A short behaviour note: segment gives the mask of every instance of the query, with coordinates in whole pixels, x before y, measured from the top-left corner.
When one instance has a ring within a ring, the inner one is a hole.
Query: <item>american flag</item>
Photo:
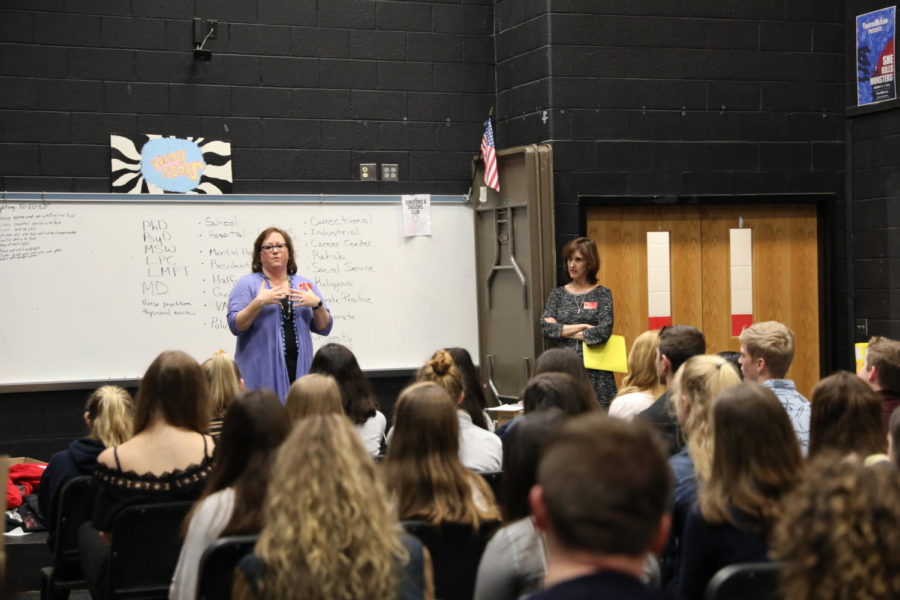
[[[484,163],[484,181],[486,185],[498,192],[500,191],[499,178],[496,159],[494,134],[491,120],[489,117],[484,123],[484,132],[481,143],[481,152]]]

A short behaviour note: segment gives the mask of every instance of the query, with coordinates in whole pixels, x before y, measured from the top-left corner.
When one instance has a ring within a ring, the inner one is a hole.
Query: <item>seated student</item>
[[[504,456],[501,504],[504,526],[496,532],[487,544],[479,566],[475,590],[475,600],[516,600],[542,588],[546,564],[545,550],[542,537],[531,519],[528,504],[528,495],[536,480],[537,468],[546,441],[566,420],[566,415],[558,409],[550,408],[527,415],[512,432],[504,444]]]
[[[301,419],[314,414],[343,414],[343,409],[339,387],[333,376],[317,373],[313,373],[301,377],[292,383],[285,401],[285,407],[290,420],[295,423]]]
[[[475,426],[469,413],[459,407],[457,411],[459,438],[459,450],[460,458],[464,466],[475,471],[485,472],[500,471],[502,464],[502,443],[499,437],[491,432]],[[458,407],[464,399],[465,386],[461,371],[456,366],[450,354],[445,350],[438,350],[417,373],[417,382],[434,382],[443,388]]]
[[[334,343],[329,343],[322,346],[314,355],[309,373],[318,373],[333,376],[339,385],[344,412],[354,425],[362,439],[367,451],[374,456],[381,455],[386,425],[386,417],[380,410],[376,397],[367,378],[361,369],[354,354],[347,347]]]
[[[572,418],[550,440],[540,461],[536,486],[530,492],[530,506],[537,526],[544,532],[548,553],[545,590],[530,596],[530,600],[574,600],[604,598],[651,600],[668,597],[661,591],[646,587],[640,580],[646,554],[660,550],[666,539],[669,519],[666,510],[671,487],[665,453],[657,435],[643,421],[628,422],[597,413]]]
[[[276,394],[270,390],[258,390],[243,393],[232,402],[225,417],[213,467],[202,495],[186,520],[187,530],[170,589],[169,600],[193,600],[196,595],[199,562],[206,548],[219,537],[239,535],[258,534],[262,528],[262,511],[269,481],[270,465],[277,449],[290,432],[291,420]]]
[[[212,357],[201,363],[206,374],[211,396],[211,420],[209,433],[216,441],[221,431],[224,416],[230,404],[243,389],[243,380],[237,365],[223,350],[219,350]]]
[[[91,522],[83,525],[79,531],[79,545],[83,570],[93,598],[107,598],[106,586],[110,547],[110,534],[116,516],[129,505],[194,500],[201,494],[211,467],[214,442],[206,432],[209,426],[209,389],[202,368],[192,357],[182,351],[167,351],[157,356],[142,378],[137,395],[133,437],[119,446],[104,450],[99,456],[94,476],[98,480],[97,500]]]
[[[663,393],[664,389],[659,380],[656,369],[656,359],[659,342],[659,330],[644,331],[634,341],[628,356],[628,371],[623,380],[623,387],[619,390],[610,407],[609,415],[624,419],[630,420],[651,406],[656,399]]]
[[[132,436],[133,416],[133,401],[131,395],[124,389],[118,386],[106,385],[95,390],[88,398],[85,404],[83,418],[89,432],[88,437],[74,440],[66,450],[57,453],[52,457],[42,475],[38,489],[38,504],[43,514],[45,523],[48,529],[48,543],[52,549],[55,534],[59,495],[64,484],[75,477],[92,474],[97,465],[97,458],[105,448],[116,446],[128,440]]]
[[[343,414],[312,415],[299,421],[278,452],[272,471],[263,517],[263,529],[253,554],[241,560],[235,576],[234,598],[301,599],[311,600],[397,598],[408,600],[433,598],[430,562],[421,542],[403,533],[394,508],[378,475],[374,461],[366,452],[350,421]]]
[[[745,379],[761,384],[774,392],[788,414],[801,446],[805,456],[809,445],[809,425],[811,408],[807,399],[797,391],[795,383],[785,377],[793,361],[795,340],[793,332],[785,325],[776,321],[756,322],[743,330],[739,337],[741,355],[739,361]]]
[[[670,456],[679,452],[685,446],[682,433],[671,409],[669,394],[675,374],[683,363],[693,356],[704,354],[706,350],[706,343],[702,332],[694,327],[686,325],[675,325],[662,328],[659,332],[659,344],[656,360],[657,375],[660,383],[666,386],[667,391],[658,397],[650,407],[640,413],[640,417],[657,429],[667,443]]]
[[[479,374],[468,351],[464,348],[458,347],[451,347],[445,349],[451,356],[455,364],[462,374],[464,382],[464,398],[459,407],[469,414],[475,426],[494,432],[494,423],[487,412],[487,401]]]
[[[849,371],[840,371],[821,380],[813,389],[811,408],[809,453],[810,458],[824,451],[835,451],[843,455],[855,453],[862,459],[884,453],[886,440],[883,432],[881,399],[864,381]]]
[[[456,405],[441,386],[430,382],[419,382],[408,387],[402,391],[395,406],[393,436],[383,467],[384,478],[388,489],[395,498],[400,518],[404,520],[422,520],[433,525],[449,522],[470,524],[477,528],[482,522],[499,519],[499,513],[492,492],[483,478],[465,467],[460,460],[459,451],[460,436]]]
[[[582,365],[582,359],[571,348],[554,348],[543,353],[539,358],[536,373],[527,383],[520,396],[524,414],[517,417],[497,429],[497,434],[504,440],[525,415],[546,407],[555,406],[571,416],[600,408],[594,389]]]
[[[894,409],[900,405],[900,341],[876,335],[869,340],[864,365],[858,374],[880,395],[882,402],[882,411],[884,426],[887,429],[889,419]]]
[[[793,428],[781,404],[773,392],[757,384],[748,382],[726,389],[721,394],[712,407],[713,451],[712,469],[708,477],[701,480],[700,507],[692,510],[685,526],[679,578],[679,595],[686,600],[702,599],[709,581],[718,570],[730,564],[767,561],[767,537],[778,515],[782,498],[799,482],[803,461]]]
[[[672,381],[671,398],[680,428],[687,440],[687,446],[669,459],[674,479],[674,486],[672,502],[672,522],[669,541],[661,558],[662,580],[671,588],[677,587],[677,577],[682,549],[684,526],[697,498],[698,480],[709,479],[713,458],[712,410],[715,401],[723,391],[741,382],[738,373],[728,361],[716,355],[698,355],[690,358],[680,367]]]
[[[823,453],[812,461],[802,481],[784,500],[782,513],[775,528],[771,545],[773,559],[786,562],[780,577],[781,598],[793,600],[824,600],[865,598],[871,600],[896,600],[900,596],[900,479],[895,469],[883,464],[866,467],[858,460],[851,458],[842,460],[840,455]]]

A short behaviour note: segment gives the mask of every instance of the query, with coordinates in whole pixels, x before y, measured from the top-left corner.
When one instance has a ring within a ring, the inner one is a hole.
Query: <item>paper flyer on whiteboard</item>
[[[896,99],[896,85],[894,67],[895,54],[894,50],[895,35],[896,6],[890,6],[879,10],[856,16],[857,80],[858,106]]]
[[[415,195],[402,195],[404,235],[408,237],[424,235],[430,236],[432,234],[430,194],[419,194]]]

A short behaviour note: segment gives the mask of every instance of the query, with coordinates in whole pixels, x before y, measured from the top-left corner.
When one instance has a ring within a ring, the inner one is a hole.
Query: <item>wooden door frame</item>
[[[833,328],[827,326],[832,322],[834,309],[829,299],[834,286],[831,266],[834,259],[832,246],[827,242],[836,218],[835,212],[838,195],[831,193],[800,193],[796,194],[760,194],[665,196],[583,195],[577,196],[578,212],[578,235],[587,235],[587,212],[592,207],[689,206],[756,204],[812,204],[816,205],[819,280],[818,291],[819,315],[819,352],[820,378],[834,371],[833,350],[835,344]],[[852,304],[849,311],[849,333],[854,331]]]

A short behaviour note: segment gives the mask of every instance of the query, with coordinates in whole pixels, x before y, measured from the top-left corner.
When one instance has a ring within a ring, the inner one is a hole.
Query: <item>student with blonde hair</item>
[[[133,401],[131,395],[124,389],[118,386],[105,385],[92,392],[84,406],[83,420],[89,432],[87,437],[74,440],[68,448],[54,455],[43,473],[38,491],[38,502],[48,529],[48,544],[52,544],[55,533],[59,493],[66,482],[75,477],[92,474],[97,465],[97,457],[105,448],[121,444],[131,438],[133,427]]]
[[[300,420],[279,450],[273,466],[263,516],[263,529],[254,552],[241,560],[235,578],[234,597],[240,599],[301,600],[363,600],[371,598],[434,598],[430,584],[430,564],[421,542],[403,534],[394,509],[372,459],[366,452],[358,435],[347,418],[337,414],[319,414]]]
[[[460,407],[464,399],[465,387],[462,373],[456,365],[450,353],[443,349],[437,351],[417,373],[417,382],[432,382],[444,389],[457,408],[460,459],[467,468],[483,472],[499,471],[502,467],[502,443],[499,437],[493,433],[474,425],[471,415]]]
[[[342,401],[339,387],[333,376],[315,373],[306,375],[298,379],[291,385],[286,399],[285,406],[292,422],[296,422],[305,417],[316,414],[343,414]]]
[[[650,330],[642,333],[634,341],[628,356],[628,371],[623,380],[623,386],[613,400],[608,415],[630,420],[649,407],[664,391],[664,386],[660,383],[656,367],[657,353],[659,345],[659,330]]]
[[[756,382],[773,391],[787,412],[805,455],[809,445],[809,429],[811,408],[808,400],[797,391],[795,382],[785,378],[794,357],[795,341],[793,332],[785,325],[776,321],[766,321],[753,324],[742,331],[739,337],[740,349],[740,356],[739,360],[745,379]]]
[[[217,440],[221,430],[223,420],[229,406],[243,389],[243,382],[237,364],[222,350],[218,350],[214,355],[201,364],[206,374],[210,392],[211,410],[210,434]]]
[[[719,356],[703,354],[691,357],[680,366],[673,379],[671,398],[677,420],[687,441],[685,448],[671,457],[669,461],[673,476],[672,524],[669,542],[661,559],[664,582],[673,580],[678,572],[683,531],[689,512],[697,500],[698,481],[708,480],[711,471],[714,445],[712,430],[712,410],[715,400],[724,390],[742,382],[739,374],[729,361]]]

